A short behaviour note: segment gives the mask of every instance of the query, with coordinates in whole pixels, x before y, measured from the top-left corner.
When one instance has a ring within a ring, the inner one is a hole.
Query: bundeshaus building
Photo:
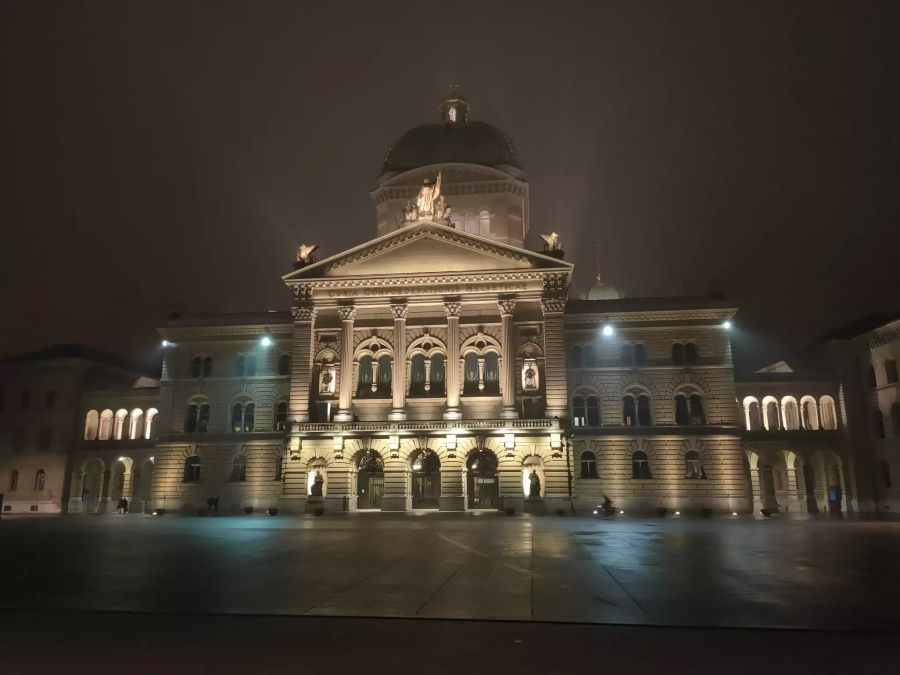
[[[134,369],[134,386],[82,391],[73,424],[82,440],[58,455],[57,511],[112,512],[127,498],[132,512],[217,510],[237,513],[278,508],[280,512],[437,509],[447,511],[486,509],[535,513],[590,512],[607,497],[625,512],[677,511],[710,513],[851,511],[895,498],[869,485],[881,470],[851,445],[841,373],[808,375],[778,365],[749,382],[735,384],[729,328],[735,309],[720,297],[627,298],[600,279],[581,299],[570,293],[573,269],[551,224],[529,222],[529,186],[510,138],[494,126],[472,119],[466,100],[456,96],[440,103],[441,118],[408,131],[389,147],[372,195],[375,209],[374,238],[328,258],[317,259],[315,243],[300,244],[295,265],[282,276],[292,299],[290,312],[205,315],[174,314],[160,332],[166,346],[158,380]],[[19,489],[5,490],[6,512],[28,511],[33,495]],[[542,234],[542,250],[526,250],[525,237],[533,225]],[[0,455],[0,472],[16,470],[16,447]],[[17,393],[6,394],[5,415]]]

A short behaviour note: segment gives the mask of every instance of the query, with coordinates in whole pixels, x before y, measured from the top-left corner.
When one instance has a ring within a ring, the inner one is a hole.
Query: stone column
[[[744,410],[745,422],[745,427],[747,430],[751,430],[750,407],[748,403],[743,406]]]
[[[461,301],[449,301],[444,303],[444,307],[447,314],[447,356],[445,366],[447,405],[444,415],[445,420],[457,420],[461,418],[460,403],[459,322],[461,311]]]
[[[787,511],[804,511],[800,497],[798,479],[798,475],[796,468],[788,466],[785,471],[786,488],[787,496]]]
[[[338,307],[339,316],[342,322],[341,341],[341,366],[339,400],[339,408],[333,419],[337,422],[352,422],[353,416],[351,408],[353,383],[353,354],[354,350],[353,337],[353,327],[357,310],[354,305],[343,305]]]
[[[392,386],[392,411],[388,417],[392,420],[406,420],[406,414],[405,406],[406,394],[406,321],[409,306],[405,303],[391,304],[391,310],[394,320],[394,340]]]
[[[501,319],[501,342],[502,362],[501,367],[502,401],[503,410],[501,414],[504,419],[513,419],[519,416],[516,406],[516,389],[514,324],[514,314],[516,301],[514,297],[500,298],[498,303]]]
[[[311,306],[293,306],[294,329],[291,362],[290,403],[289,401],[290,421],[309,422],[310,397],[312,370],[314,326],[316,309]]]
[[[563,317],[565,306],[565,298],[545,298],[540,301],[544,318],[544,353],[546,412],[548,418],[564,418],[568,416],[568,410],[565,353]]]

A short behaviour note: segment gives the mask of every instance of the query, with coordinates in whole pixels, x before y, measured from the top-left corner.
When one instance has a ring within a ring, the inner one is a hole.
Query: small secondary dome
[[[617,300],[623,297],[620,291],[613,286],[604,283],[599,275],[596,282],[585,294],[583,299],[590,300]]]
[[[482,122],[469,120],[469,106],[460,94],[443,100],[440,106],[443,123],[417,126],[404,133],[386,152],[382,173],[400,172],[430,165],[452,163],[466,163],[498,168],[509,167],[521,170],[514,146],[509,136],[492,125]]]

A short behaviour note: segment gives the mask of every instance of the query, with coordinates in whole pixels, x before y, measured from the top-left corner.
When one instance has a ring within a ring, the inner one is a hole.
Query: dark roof
[[[509,136],[492,125],[478,121],[467,121],[455,124],[428,124],[415,127],[404,134],[387,150],[382,173],[405,171],[429,165],[452,163],[466,163],[491,167],[509,166],[521,170],[514,146]]]
[[[595,300],[569,299],[566,304],[566,314],[582,314],[643,311],[706,309],[727,310],[735,310],[732,304],[724,300],[713,299],[707,296],[671,296],[665,297],[624,298],[609,300]]]
[[[149,367],[116,354],[93,347],[75,343],[59,343],[38,350],[6,357],[0,359],[0,366],[30,364],[60,360],[80,360],[95,364],[128,371],[155,379],[160,375]]]

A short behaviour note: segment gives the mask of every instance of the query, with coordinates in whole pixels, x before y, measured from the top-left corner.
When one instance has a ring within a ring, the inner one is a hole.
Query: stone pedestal
[[[544,500],[539,497],[529,497],[524,500],[524,506],[523,508],[524,512],[533,515],[545,515],[546,511],[546,506]]]
[[[306,513],[312,513],[319,508],[326,509],[325,501],[324,497],[318,496],[309,496],[306,500],[306,505],[305,509]]]
[[[518,512],[524,512],[525,498],[520,496],[504,496],[502,500],[502,509],[513,508]]]
[[[279,509],[280,513],[289,514],[302,514],[306,512],[306,497],[280,497],[277,506]],[[260,512],[264,513],[264,509]]]
[[[323,498],[326,512],[338,512],[347,511],[355,509],[356,496],[351,497],[344,495],[327,495]]]

